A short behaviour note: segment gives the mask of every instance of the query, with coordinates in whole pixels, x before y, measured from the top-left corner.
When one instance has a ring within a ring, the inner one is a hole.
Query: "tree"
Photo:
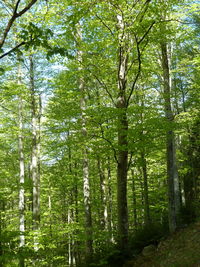
[[[80,75],[79,82],[80,98],[81,120],[81,128],[82,134],[84,141],[84,146],[82,151],[83,163],[83,190],[84,200],[85,216],[86,238],[86,262],[90,262],[92,257],[93,251],[92,223],[91,204],[90,193],[89,169],[88,151],[87,144],[87,135],[88,135],[86,126],[87,122],[86,115],[86,93],[84,79],[81,74],[82,70],[83,53],[81,50],[81,44],[82,38],[81,27],[80,22],[77,26],[77,39],[76,37],[77,47],[78,50],[77,55],[78,61],[80,65],[79,67]]]
[[[19,101],[19,149],[19,164],[20,164],[19,168],[20,172],[19,177],[19,222],[20,240],[19,247],[23,249],[25,245],[25,192],[24,188],[25,178],[25,166],[24,153],[23,134],[23,101],[21,96],[20,96],[18,101]],[[20,65],[19,63],[18,72],[18,84],[20,87],[21,83],[21,72]],[[24,260],[23,256],[20,260],[20,266],[23,267],[24,265]]]

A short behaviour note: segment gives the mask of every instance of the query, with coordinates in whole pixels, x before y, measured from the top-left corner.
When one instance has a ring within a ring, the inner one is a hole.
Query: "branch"
[[[17,114],[17,113],[9,109],[1,104],[0,103],[0,107],[6,110],[7,111]]]
[[[101,17],[99,17],[96,13],[96,16],[101,22],[110,32],[112,35],[113,37],[114,35],[114,34],[107,24],[103,21]]]
[[[38,0],[32,0],[27,6],[18,13],[17,12],[17,17],[20,17],[21,16],[31,8],[37,1]]]
[[[89,71],[89,73],[93,75],[96,80],[98,81],[101,86],[103,86],[110,98],[114,106],[116,106],[115,102],[112,96],[112,95],[108,89],[107,85],[97,77],[97,75],[93,73],[90,69],[86,68],[87,71]],[[83,65],[85,68],[85,65],[81,62],[79,60],[79,63]],[[92,65],[96,67],[94,64],[90,64]]]
[[[100,123],[100,128],[102,136],[93,135],[96,137],[97,137],[101,138],[109,143],[113,151],[115,160],[118,164],[117,154],[116,150],[112,143],[109,139],[105,138],[104,133],[104,131],[101,124]]]
[[[148,8],[148,6],[151,1],[152,0],[148,0],[143,4],[145,5],[141,8],[143,9],[143,7],[145,7],[144,11],[141,18],[140,18],[139,22],[143,22],[142,21],[146,12]],[[142,12],[142,10],[140,11]],[[139,14],[140,14],[140,13],[139,12]]]
[[[0,60],[1,59],[6,56],[10,54],[16,50],[20,47],[24,45],[25,44],[27,43],[23,41],[24,42],[22,42],[10,50],[0,56]]]
[[[131,97],[137,81],[140,75],[141,71],[141,54],[138,42],[136,35],[135,37],[137,49],[138,66],[138,70],[135,78],[132,85],[130,93],[127,99],[127,103],[126,104],[128,108],[129,102]]]
[[[132,6],[130,11],[134,10],[132,9],[135,8],[135,6],[136,6],[139,1],[140,3],[140,0],[136,0],[138,1],[134,2]]]
[[[19,6],[21,0],[18,0],[14,9],[13,15],[16,14],[17,16],[17,10]]]
[[[148,8],[148,4],[152,1],[151,0],[147,0],[140,9],[136,17],[135,18],[132,23],[129,24],[132,25],[139,19],[139,23],[141,23]],[[139,1],[140,2],[140,0],[136,2],[136,5]]]
[[[21,16],[26,12],[35,4],[37,0],[33,0],[24,8],[19,12],[17,12],[19,5],[21,0],[18,0],[15,6],[12,16],[8,22],[6,27],[3,33],[3,37],[0,40],[0,48],[2,48],[4,44],[8,34],[14,22],[17,18]]]
[[[100,81],[100,79],[94,74],[89,70],[90,72],[96,79],[99,83],[99,84],[103,86],[109,96],[111,100],[114,105],[115,106],[116,106],[115,102],[112,96],[112,95],[108,89],[106,84],[104,82]]]
[[[131,152],[129,161],[128,163],[127,170],[128,171],[132,163],[133,152],[132,154]]]
[[[141,39],[138,42],[136,35],[135,36],[136,44],[137,48],[138,62],[138,69],[137,74],[133,83],[132,86],[130,93],[127,100],[127,107],[129,104],[129,102],[137,81],[141,72],[141,54],[140,47],[139,47],[142,42],[146,37],[149,33],[153,26],[156,22],[154,20],[147,30]],[[132,67],[132,64],[131,65]]]
[[[138,42],[138,45],[140,45],[140,44],[145,38],[149,33],[153,26],[156,22],[154,20],[147,30],[143,36]]]
[[[194,25],[196,23],[192,22],[187,22],[182,20],[174,19],[170,19],[166,20],[162,20],[155,23],[159,23],[172,22],[178,22],[182,24],[190,25]]]

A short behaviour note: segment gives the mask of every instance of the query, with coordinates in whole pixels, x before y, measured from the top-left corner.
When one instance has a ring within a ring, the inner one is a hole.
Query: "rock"
[[[153,254],[156,250],[156,246],[152,244],[150,245],[149,245],[143,248],[142,255],[146,257],[147,256],[149,256]]]

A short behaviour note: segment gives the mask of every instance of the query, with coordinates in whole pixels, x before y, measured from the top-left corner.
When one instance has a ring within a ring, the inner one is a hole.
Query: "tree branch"
[[[6,27],[3,33],[3,37],[0,40],[0,48],[2,48],[4,44],[8,34],[14,22],[17,18],[21,16],[26,12],[35,4],[37,0],[33,0],[25,7],[19,12],[17,12],[19,5],[21,0],[18,0],[15,6],[12,16],[8,22]]]
[[[137,81],[140,75],[141,71],[141,54],[139,45],[136,35],[135,36],[136,44],[137,48],[137,52],[138,64],[138,68],[137,73],[133,82],[129,96],[128,96],[126,105],[128,108],[129,102],[131,97]]]
[[[147,30],[143,36],[138,42],[138,45],[140,45],[140,44],[145,38],[149,33],[153,26],[156,22],[154,20]]]
[[[112,35],[113,37],[114,35],[114,34],[107,24],[103,21],[101,17],[99,17],[96,13],[96,16],[101,22],[110,32]]]
[[[111,141],[104,136],[104,131],[101,124],[100,123],[101,136],[94,135],[92,136],[101,138],[107,142],[108,142],[112,149],[114,154],[115,161],[118,163],[117,154],[116,150]]]
[[[108,89],[107,85],[102,81],[99,79],[97,75],[90,70],[91,69],[86,68],[87,71],[89,71],[89,73],[93,75],[96,80],[97,80],[100,85],[104,87],[105,90],[109,96],[114,106],[116,106],[115,102],[112,96],[112,95]],[[85,68],[85,65],[81,62],[79,60],[79,63],[83,65]],[[92,65],[96,67],[95,65],[91,64]]]
[[[133,153],[131,153],[130,156],[129,163],[128,161],[127,171],[128,171],[132,163]]]
[[[24,45],[25,44],[27,43],[23,41],[24,42],[22,42],[13,48],[1,55],[0,58],[1,59],[10,54],[16,50],[20,47]]]

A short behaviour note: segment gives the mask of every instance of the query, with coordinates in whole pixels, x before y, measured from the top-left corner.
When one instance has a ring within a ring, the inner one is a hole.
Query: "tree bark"
[[[149,225],[151,220],[150,219],[149,199],[148,184],[147,167],[146,160],[144,152],[141,152],[142,171],[143,175],[143,181],[144,197],[144,221],[145,225]]]
[[[131,170],[132,182],[132,197],[133,203],[132,201],[133,207],[133,223],[136,230],[138,224],[137,219],[137,201],[136,192],[135,177],[133,169]]]
[[[25,177],[25,167],[24,154],[23,133],[23,101],[21,95],[20,96],[21,91],[20,90],[19,95],[20,95],[18,99],[18,111],[19,131],[18,139],[19,155],[19,229],[20,233],[19,240],[19,248],[23,249],[25,245],[25,191],[24,187]],[[18,72],[17,83],[20,87],[21,83],[21,67],[19,63],[18,68]],[[20,255],[19,261],[19,265],[20,267],[24,267],[24,260],[23,256]]]
[[[79,89],[81,97],[80,102],[81,115],[82,135],[84,142],[84,146],[82,150],[83,164],[83,187],[84,203],[85,213],[86,243],[86,262],[90,262],[92,258],[93,252],[93,239],[92,222],[90,192],[89,170],[88,148],[86,142],[87,138],[87,134],[86,121],[87,123],[86,114],[86,92],[84,84],[84,80],[81,73],[82,69],[82,67],[83,53],[78,46],[77,58],[78,56],[78,61],[80,64],[79,68],[78,68],[80,72],[79,85]],[[77,25],[77,41],[79,47],[82,40],[82,36],[81,29],[80,25]]]
[[[118,151],[117,174],[117,192],[118,214],[118,230],[119,246],[122,251],[126,251],[128,243],[128,218],[127,195],[127,179],[128,157],[128,142],[127,138],[128,134],[127,106],[126,93],[127,71],[128,57],[127,38],[128,38],[125,32],[125,26],[122,15],[117,15],[118,26],[119,30],[119,37],[118,35],[119,43],[119,50],[118,80],[118,90],[119,92],[117,102],[118,126]]]
[[[97,161],[97,165],[99,174],[100,184],[100,196],[101,200],[100,215],[100,224],[102,229],[104,229],[108,230],[108,213],[107,206],[106,191],[105,176],[104,171],[102,167],[101,161],[99,156],[98,155]]]
[[[117,192],[118,214],[118,227],[119,243],[120,247],[123,251],[127,249],[128,237],[128,221],[127,198],[127,179],[128,157],[128,148],[127,138],[128,124],[126,112],[126,109],[124,105],[124,101],[120,101],[120,105],[118,113],[119,113],[118,122],[118,153],[117,176]]]
[[[32,205],[33,219],[34,241],[34,248],[37,252],[39,243],[38,242],[38,232],[40,224],[40,192],[39,188],[40,186],[40,177],[38,171],[38,151],[39,147],[38,136],[38,130],[37,113],[37,109],[36,94],[34,78],[34,66],[33,57],[31,54],[30,59],[30,80],[31,102],[32,124],[32,145],[31,166],[31,172],[33,187],[33,201]]]
[[[165,112],[165,116],[168,123],[168,129],[166,133],[166,143],[167,169],[168,191],[169,216],[169,228],[171,233],[175,232],[178,226],[180,217],[180,205],[181,207],[180,199],[180,195],[179,180],[176,162],[175,136],[174,134],[173,127],[174,118],[171,105],[171,99],[170,90],[171,92],[170,83],[169,61],[168,58],[167,45],[164,41],[161,45],[162,59],[163,81],[164,94]]]
[[[108,227],[110,242],[112,242],[114,241],[113,234],[113,199],[112,192],[111,177],[112,179],[111,174],[110,159],[108,156],[107,163],[107,176],[108,190],[107,194],[108,204]]]
[[[5,226],[3,225],[5,225],[4,221],[5,207],[4,199],[0,199],[0,236],[3,236],[3,230]],[[4,244],[5,240],[4,243],[2,237],[0,240],[0,255],[1,259],[0,263],[0,267],[4,267],[4,263],[5,261],[3,256],[5,252],[4,251]]]
[[[20,166],[19,185],[19,224],[20,236],[19,247],[22,248],[25,246],[25,192],[24,188],[25,174],[25,165],[24,158],[23,139],[23,130],[22,107],[22,100],[20,96],[19,103],[19,160]],[[24,265],[24,259],[22,256],[20,259],[20,264],[19,262],[20,267],[23,267]]]

